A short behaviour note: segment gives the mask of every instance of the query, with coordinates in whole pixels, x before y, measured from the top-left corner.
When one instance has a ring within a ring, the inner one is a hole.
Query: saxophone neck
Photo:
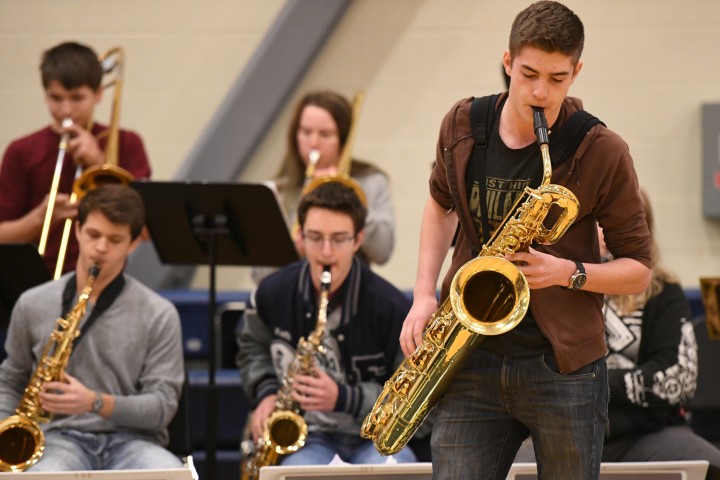
[[[552,166],[549,151],[549,131],[547,121],[544,113],[544,109],[540,107],[532,107],[533,111],[533,127],[541,153],[543,165],[543,178],[541,184],[543,186],[550,184],[552,173]]]
[[[93,291],[95,287],[95,283],[100,272],[100,267],[99,263],[95,262],[89,268],[84,286],[79,295],[77,304],[85,306],[84,305],[88,302]]]
[[[309,338],[314,344],[318,345],[321,343],[324,336],[327,322],[327,311],[329,303],[329,295],[332,278],[329,265],[325,265],[320,280],[320,293],[318,303],[318,310],[315,327]]]

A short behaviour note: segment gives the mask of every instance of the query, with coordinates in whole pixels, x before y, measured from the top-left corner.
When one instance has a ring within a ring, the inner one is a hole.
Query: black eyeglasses
[[[348,233],[337,233],[326,237],[318,232],[303,232],[303,237],[308,245],[311,247],[321,249],[327,240],[333,249],[341,248],[349,244],[355,239],[355,235]]]

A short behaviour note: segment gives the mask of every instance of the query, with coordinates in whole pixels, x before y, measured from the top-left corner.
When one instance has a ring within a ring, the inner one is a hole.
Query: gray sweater
[[[126,431],[133,432],[164,445],[168,442],[167,426],[175,414],[184,377],[182,342],[179,316],[173,304],[126,274],[124,288],[110,307],[99,316],[71,354],[66,371],[92,390],[115,396],[115,407],[109,419],[90,413],[79,415],[56,415],[51,422],[41,426],[46,430],[69,428],[87,432],[107,432]],[[59,280],[43,284],[24,292],[14,307],[5,346],[8,356],[0,366],[0,419],[14,414],[27,384],[35,370],[35,366],[61,313],[62,293],[70,277],[68,273]]]

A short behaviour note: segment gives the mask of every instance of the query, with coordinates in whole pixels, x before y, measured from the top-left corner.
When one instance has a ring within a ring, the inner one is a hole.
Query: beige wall
[[[143,133],[157,180],[169,180],[192,147],[280,9],[283,0],[152,0],[83,1],[0,0],[0,106],[0,146],[48,121],[36,72],[41,50],[67,38],[89,43],[99,51],[121,44],[128,50],[121,124]],[[396,249],[390,262],[377,270],[401,288],[412,288],[418,252],[418,231],[439,122],[446,110],[458,98],[495,92],[503,87],[499,66],[513,16],[529,2],[511,0],[355,0],[293,96],[312,88],[332,87],[350,96],[359,89],[366,93],[354,149],[357,156],[378,163],[391,175],[398,225]],[[717,60],[717,40],[720,36],[720,4],[712,0],[689,0],[680,11],[676,2],[664,0],[567,0],[567,4],[579,14],[586,26],[585,67],[570,93],[583,98],[586,107],[626,139],[634,156],[640,181],[648,189],[656,209],[658,238],[666,264],[679,274],[684,285],[695,288],[699,276],[720,275],[720,221],[705,220],[701,212],[701,104],[720,101],[720,64]],[[259,181],[272,176],[282,155],[289,105],[256,153],[242,180]],[[220,289],[250,288],[246,269],[222,267],[217,282]],[[201,268],[194,283],[199,287],[206,285],[208,273]]]

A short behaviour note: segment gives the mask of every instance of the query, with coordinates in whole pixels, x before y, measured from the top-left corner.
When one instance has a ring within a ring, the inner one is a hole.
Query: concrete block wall
[[[117,44],[127,48],[127,62],[121,119],[122,125],[143,133],[157,180],[170,180],[285,3],[281,0],[210,0],[202,3],[189,0],[139,0],[51,2],[40,0],[1,0],[0,15],[0,145],[47,123],[37,68],[42,49],[70,38],[91,44],[100,52]],[[457,98],[494,92],[504,88],[499,66],[513,17],[530,2],[523,0],[364,0],[353,2],[293,95],[293,101],[308,89],[330,87],[350,96],[359,89],[366,92],[354,148],[356,156],[377,163],[390,173],[398,223],[396,248],[390,262],[377,270],[403,290],[412,288],[417,260],[419,227],[439,123],[446,110]],[[720,3],[704,0],[688,0],[680,11],[670,0],[605,1],[567,0],[567,4],[581,16],[586,28],[585,65],[571,92],[582,98],[589,109],[626,139],[634,156],[640,181],[650,193],[656,210],[658,238],[666,265],[678,273],[685,288],[697,288],[699,277],[720,275],[720,222],[701,217],[701,105],[720,101],[720,65],[713,56],[720,28]],[[283,153],[285,129],[291,110],[288,104],[267,134],[242,177],[243,181],[262,181],[274,175]],[[218,289],[250,289],[248,269],[221,266],[218,273]],[[193,286],[207,286],[207,272],[199,268]],[[110,117],[100,109],[98,119]]]

